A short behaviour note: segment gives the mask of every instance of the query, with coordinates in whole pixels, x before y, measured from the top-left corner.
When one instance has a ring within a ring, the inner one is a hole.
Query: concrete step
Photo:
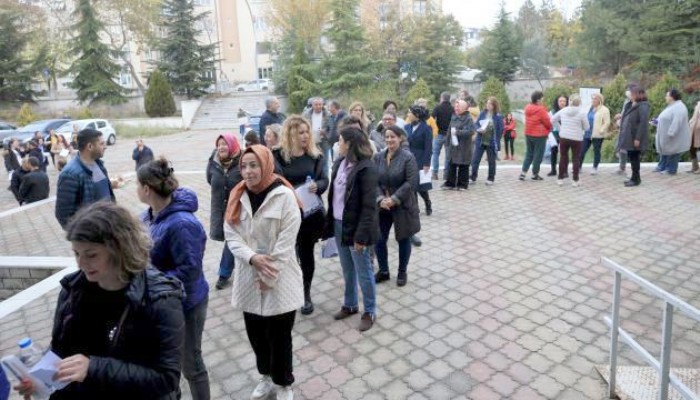
[[[218,129],[238,129],[240,125],[237,113],[240,108],[254,115],[260,115],[265,109],[265,101],[270,94],[261,92],[259,93],[245,94],[234,93],[225,97],[209,98],[204,100],[197,113],[191,125],[190,129],[195,130]],[[284,111],[286,103],[285,99],[280,99]]]

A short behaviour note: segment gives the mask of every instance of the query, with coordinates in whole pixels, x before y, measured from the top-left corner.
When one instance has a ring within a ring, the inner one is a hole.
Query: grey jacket
[[[472,144],[472,140],[475,133],[475,128],[474,123],[469,112],[467,112],[462,115],[453,115],[445,142],[447,160],[454,164],[463,165],[467,165],[471,164],[473,148]],[[458,146],[452,146],[452,129],[455,128],[456,136],[458,140]]]
[[[620,149],[630,151],[639,150],[642,152],[647,151],[649,139],[649,115],[650,107],[648,101],[642,101],[634,104],[623,114],[622,118],[620,136]],[[634,145],[634,140],[640,140],[640,146],[637,150]]]
[[[691,141],[689,125],[688,110],[682,101],[678,100],[664,109],[659,115],[656,138],[656,146],[657,152],[661,155],[673,155],[682,153],[690,149]]]
[[[416,162],[412,152],[402,147],[395,153],[390,165],[387,161],[387,149],[374,155],[373,160],[377,168],[378,175],[377,204],[386,197],[390,197],[398,205],[391,209],[396,240],[403,240],[419,232],[421,228],[417,200],[415,193],[418,183],[418,175]],[[379,208],[381,214],[389,211]]]
[[[326,130],[328,125],[330,114],[325,108],[322,112],[321,132],[310,132],[316,144],[325,147],[329,146],[329,134]],[[312,127],[312,119],[313,109],[310,109],[303,113],[303,117],[309,122],[310,130]]]

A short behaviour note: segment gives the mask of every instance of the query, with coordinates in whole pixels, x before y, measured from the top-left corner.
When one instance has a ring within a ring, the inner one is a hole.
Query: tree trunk
[[[136,72],[134,67],[131,61],[124,55],[120,56],[127,66],[128,66],[130,74],[132,78],[136,84],[141,95],[145,94],[145,88]]]

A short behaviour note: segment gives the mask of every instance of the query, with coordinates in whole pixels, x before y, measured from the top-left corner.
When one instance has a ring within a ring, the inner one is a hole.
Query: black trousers
[[[288,313],[266,317],[244,312],[244,320],[248,337],[255,354],[258,372],[262,375],[270,375],[274,383],[281,386],[290,386],[294,381],[292,359],[292,331],[295,319],[296,311],[292,311]]]
[[[305,293],[310,293],[310,288],[313,278],[315,270],[315,262],[314,251],[315,245],[318,240],[319,236],[318,232],[322,231],[323,223],[323,213],[317,213],[302,220],[299,232],[297,236],[296,249],[297,256],[302,272]]]
[[[467,188],[469,180],[469,164],[456,164],[451,161],[449,168],[447,179],[445,185],[449,187],[458,187]]]
[[[628,157],[631,167],[632,171],[632,175],[630,180],[636,182],[641,182],[640,171],[641,155],[641,151],[637,150],[632,151],[628,150],[627,153]]]

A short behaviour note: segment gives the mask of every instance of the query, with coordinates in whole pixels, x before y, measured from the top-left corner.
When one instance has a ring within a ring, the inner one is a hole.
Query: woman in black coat
[[[647,150],[649,141],[648,124],[650,108],[647,98],[646,92],[643,87],[636,86],[630,89],[633,105],[626,110],[622,116],[619,142],[621,150],[626,150],[627,154],[632,170],[632,175],[630,179],[624,183],[626,187],[633,187],[641,184],[640,171],[641,155]]]
[[[180,369],[184,336],[183,291],[179,281],[149,267],[149,237],[141,223],[126,209],[111,202],[97,202],[80,210],[66,228],[66,237],[71,243],[80,270],[63,278],[52,331],[51,350],[63,359],[57,365],[56,379],[69,385],[51,395],[51,400],[72,399],[128,399],[133,400],[174,399],[179,398]],[[16,387],[22,395],[29,395],[35,391],[28,382]]]
[[[311,135],[311,127],[310,122],[298,115],[292,115],[284,122],[280,136],[279,146],[273,152],[277,171],[295,187],[299,187],[308,183],[308,190],[320,197],[328,188],[328,180],[326,162]],[[310,296],[310,289],[315,269],[314,247],[316,243],[321,237],[325,223],[324,209],[321,208],[304,216],[297,236],[296,249],[303,275],[304,293],[305,301],[300,313],[308,315],[314,311],[314,306]]]
[[[377,190],[377,170],[371,159],[372,149],[367,135],[360,129],[353,127],[346,127],[340,132],[339,145],[339,157],[334,164],[328,198],[328,210],[324,238],[335,237],[345,282],[344,301],[340,311],[334,315],[334,319],[341,320],[359,312],[357,287],[358,282],[363,295],[364,310],[359,327],[360,332],[371,328],[376,318],[376,285],[369,248],[378,241],[379,233],[376,198]]]
[[[225,133],[217,138],[216,147],[209,160],[206,172],[207,181],[211,187],[211,198],[210,239],[217,241],[224,241],[224,214],[228,204],[230,192],[242,179],[239,167],[239,160],[241,151],[239,142],[233,134]],[[228,286],[234,269],[234,258],[228,246],[224,245],[219,270],[219,277],[215,286],[218,291]]]
[[[404,286],[407,281],[407,268],[411,253],[410,237],[420,231],[420,224],[417,200],[415,193],[415,187],[418,181],[415,157],[409,151],[402,148],[402,144],[406,139],[406,134],[402,129],[396,126],[385,128],[385,137],[386,149],[375,155],[373,159],[378,171],[378,180],[377,203],[379,207],[379,225],[381,237],[375,246],[379,270],[375,276],[375,281],[379,283],[390,279],[388,260],[387,242],[392,225],[394,226],[395,237],[398,243],[399,253],[399,265],[397,279],[397,286]]]
[[[432,130],[426,122],[430,116],[428,110],[422,106],[415,105],[409,108],[409,113],[407,118],[410,122],[406,127],[406,131],[409,148],[411,152],[414,156],[418,171],[429,172],[432,155]],[[426,214],[432,215],[432,203],[427,190],[419,190],[416,192],[424,199]]]

